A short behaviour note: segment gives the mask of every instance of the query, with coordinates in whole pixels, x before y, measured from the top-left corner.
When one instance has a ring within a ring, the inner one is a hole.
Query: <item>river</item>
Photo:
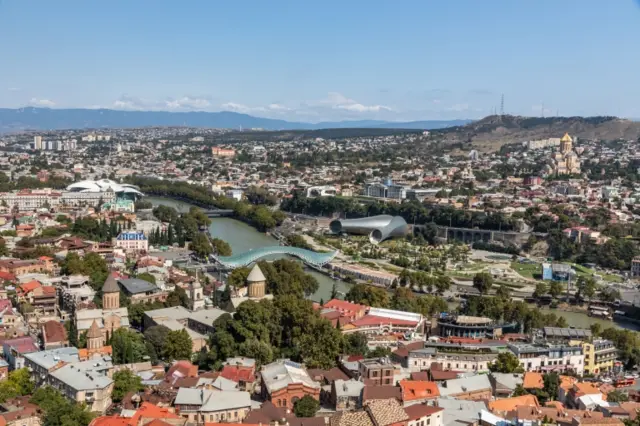
[[[278,241],[274,238],[259,231],[243,222],[231,218],[221,217],[218,218],[214,217],[209,229],[212,236],[226,241],[231,247],[234,254],[238,254],[254,248],[279,245]],[[319,285],[318,291],[308,297],[310,300],[320,302],[321,300],[328,301],[330,298],[334,282],[335,282],[337,291],[346,294],[351,285],[341,280],[333,280],[328,276],[307,267],[306,272],[314,277],[318,281]],[[161,204],[175,208],[180,212],[187,212],[191,206],[187,203],[159,197],[146,197],[145,199],[149,201],[155,206]],[[280,256],[276,255],[265,258],[267,260],[274,260],[285,256]]]
[[[232,249],[234,254],[241,253],[250,249],[274,245],[278,245],[277,240],[270,236],[260,232],[243,222],[230,218],[212,218],[210,229],[211,235],[228,242]],[[565,318],[570,326],[578,328],[589,328],[590,324],[599,323],[604,329],[613,326],[619,328],[626,328],[634,330],[640,330],[640,325],[629,323],[619,323],[590,317],[586,314],[562,311],[555,309],[543,308],[543,312],[552,312]],[[346,293],[352,285],[339,280],[333,280],[328,276],[311,269],[305,270],[319,281],[319,290],[308,298],[317,302],[321,300],[328,301],[335,281],[338,292]],[[188,203],[160,197],[146,197],[155,206],[161,204],[173,207],[182,212],[186,212],[191,207]],[[278,259],[277,255],[267,259]]]

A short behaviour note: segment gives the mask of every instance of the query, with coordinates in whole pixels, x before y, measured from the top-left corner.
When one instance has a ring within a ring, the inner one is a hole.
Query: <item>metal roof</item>
[[[138,294],[142,293],[158,291],[158,287],[154,284],[144,280],[136,278],[132,278],[128,279],[123,279],[117,280],[126,290],[130,294]]]
[[[269,246],[250,250],[245,252],[229,256],[222,256],[214,257],[223,267],[234,269],[240,267],[246,266],[266,256],[281,254],[285,254],[297,257],[310,264],[317,266],[322,266],[330,261],[337,255],[338,251],[327,253],[319,253],[309,250],[286,246]]]
[[[570,338],[574,337],[579,338],[589,338],[593,335],[589,329],[557,328],[559,327],[544,327],[544,332],[545,336],[550,337],[561,337]]]

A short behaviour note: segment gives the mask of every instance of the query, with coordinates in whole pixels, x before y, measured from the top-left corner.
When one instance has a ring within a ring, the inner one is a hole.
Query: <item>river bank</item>
[[[248,224],[232,218],[222,217],[213,219],[209,230],[212,236],[225,240],[231,247],[234,253],[239,253],[257,248],[278,245],[278,241],[271,236],[260,232]],[[640,325],[627,322],[614,322],[591,317],[583,313],[548,308],[548,306],[540,309],[546,313],[552,312],[565,318],[570,326],[577,328],[589,328],[591,324],[599,324],[604,328],[614,327],[635,330],[640,330]],[[336,284],[337,291],[341,293],[342,298],[353,285],[340,280],[334,280],[329,276],[305,267],[306,272],[318,279],[319,287],[317,292],[309,296],[309,299],[317,302],[329,300],[334,283]],[[180,212],[187,212],[192,205],[184,202],[161,197],[145,197],[155,206],[162,204],[175,208]],[[268,260],[274,260],[281,257],[277,255],[266,258]],[[457,306],[449,305],[453,309]]]
[[[278,240],[271,236],[260,232],[246,223],[232,218],[222,217],[212,218],[212,222],[209,228],[212,237],[219,238],[229,243],[234,254],[245,252],[252,249],[277,245],[279,245]],[[318,291],[308,297],[311,301],[320,302],[321,300],[328,301],[330,298],[334,282],[339,293],[340,291],[342,298],[348,292],[352,285],[340,280],[334,280],[329,276],[309,268],[305,268],[305,272],[313,276],[318,281],[319,285]],[[161,204],[167,206],[176,208],[178,212],[183,213],[187,212],[193,205],[185,202],[161,197],[146,197],[146,199],[152,203],[154,207]],[[265,257],[265,260],[274,260],[287,256],[277,255]]]

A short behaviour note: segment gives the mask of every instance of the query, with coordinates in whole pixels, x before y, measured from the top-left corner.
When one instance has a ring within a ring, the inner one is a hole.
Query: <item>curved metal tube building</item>
[[[377,244],[389,238],[406,236],[409,232],[409,228],[404,218],[398,216],[381,215],[371,217],[356,219],[351,219],[335,220],[330,223],[330,230],[335,234],[344,233],[362,235],[368,235],[371,243]]]

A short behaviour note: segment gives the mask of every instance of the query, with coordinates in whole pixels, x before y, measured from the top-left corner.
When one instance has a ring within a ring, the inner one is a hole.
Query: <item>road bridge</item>
[[[234,211],[231,209],[211,209],[209,210],[204,210],[205,215],[208,217],[213,217],[230,216],[234,214]]]

